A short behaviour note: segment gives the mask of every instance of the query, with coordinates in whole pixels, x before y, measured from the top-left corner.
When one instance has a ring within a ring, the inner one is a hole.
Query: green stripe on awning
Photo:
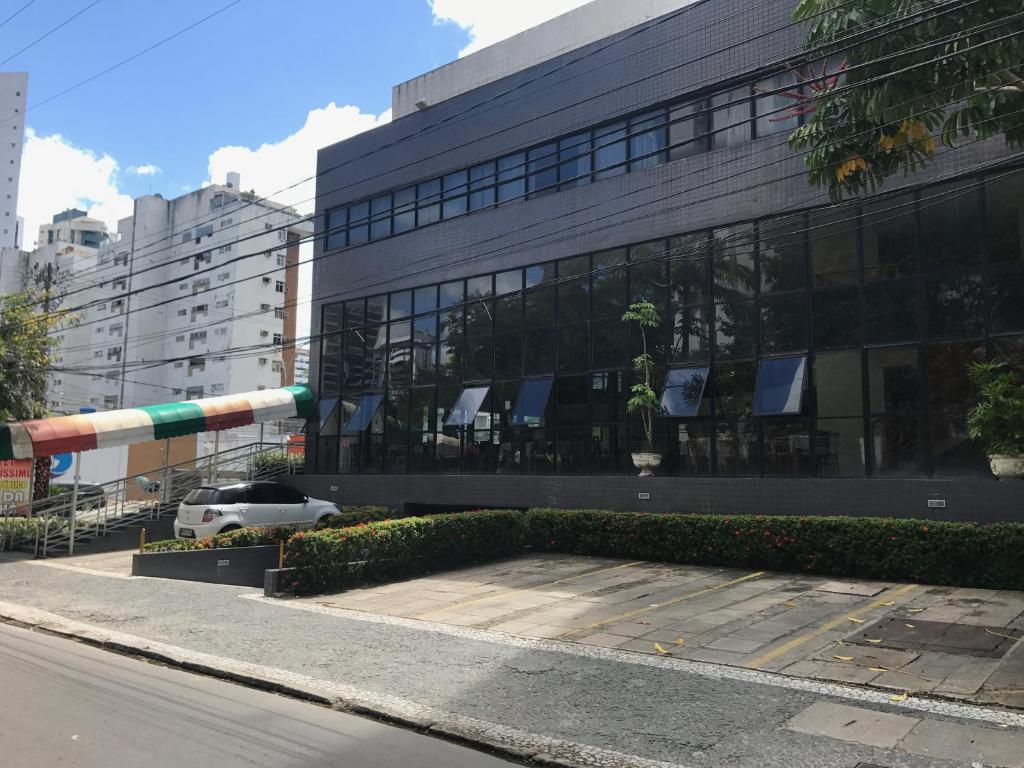
[[[205,416],[201,407],[191,402],[179,402],[156,405],[142,406],[138,409],[149,413],[154,425],[154,439],[159,440],[198,433],[206,430]]]
[[[7,425],[0,425],[0,460],[15,459],[13,449],[11,430]]]
[[[295,400],[297,417],[309,418],[315,415],[316,411],[313,394],[310,388],[305,386],[289,386],[283,388],[292,394]]]

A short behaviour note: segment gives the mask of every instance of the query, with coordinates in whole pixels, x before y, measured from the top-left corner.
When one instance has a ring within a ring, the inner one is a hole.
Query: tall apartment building
[[[120,220],[117,235],[99,245],[91,259],[83,259],[68,284],[83,291],[68,298],[68,306],[86,305],[75,324],[63,332],[61,362],[65,368],[86,370],[61,374],[50,399],[52,411],[76,411],[81,405],[109,409],[280,387],[293,380],[299,241],[312,231],[294,210],[240,191],[238,174],[229,174],[226,184],[215,184],[169,201],[156,194],[135,199],[133,216]],[[42,227],[40,238],[48,240],[50,227]]]
[[[1024,368],[1024,166],[1001,139],[964,143],[913,175],[888,180],[882,192],[835,205],[807,180],[803,158],[787,146],[788,135],[805,119],[792,93],[810,94],[801,27],[791,23],[793,0],[681,2],[648,19],[652,3],[597,0],[546,24],[397,87],[393,122],[319,150],[315,284],[324,299],[313,304],[312,380],[320,398],[320,418],[308,425],[306,491],[348,504],[609,507],[623,510],[920,515],[1020,519],[1024,486],[994,482],[981,448],[967,435],[968,362],[992,356]],[[645,299],[655,304],[661,323],[646,334],[660,404],[648,448],[644,425],[626,408],[643,339],[621,319],[629,303]],[[656,476],[638,478],[633,453],[660,456]]]
[[[28,72],[0,73],[0,249],[21,247],[22,237],[17,211],[19,181],[20,175],[28,82]]]

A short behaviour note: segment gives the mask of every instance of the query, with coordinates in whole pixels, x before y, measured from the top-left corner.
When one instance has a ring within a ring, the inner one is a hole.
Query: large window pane
[[[388,366],[389,386],[408,388],[412,381],[412,353],[411,334],[412,330],[410,321],[391,323],[390,330],[390,344],[388,354]]]
[[[435,456],[436,444],[436,421],[435,388],[430,387],[419,389],[413,389],[410,394],[409,445],[409,473],[431,474],[436,470]]]
[[[591,367],[596,370],[607,369],[624,368],[629,365],[627,350],[627,326],[618,319],[611,319],[593,321],[591,325],[592,361]]]
[[[908,194],[865,205],[863,212],[863,239],[865,280],[896,278],[913,274],[917,267],[917,229],[916,206],[913,195]]]
[[[807,283],[806,244],[804,229],[805,225],[805,217],[801,214],[759,222],[759,248],[761,281],[762,291],[785,291],[805,288]]]
[[[759,364],[754,401],[754,415],[759,416],[790,415],[800,414],[803,406],[803,394],[806,387],[806,356],[762,359]]]
[[[621,318],[627,307],[627,272],[625,268],[611,268],[611,264],[617,262],[619,252],[606,252],[594,255],[594,261],[592,314],[594,318],[605,317],[612,317]]]
[[[674,363],[703,361],[709,358],[711,346],[710,341],[711,335],[710,330],[713,311],[711,306],[696,306],[677,309],[673,314],[672,343],[669,359]]]
[[[364,332],[360,329],[350,329],[344,333],[344,342],[342,364],[342,389],[346,391],[357,389],[362,389],[364,378]]]
[[[968,412],[977,402],[977,397],[968,375],[969,365],[986,359],[984,345],[979,342],[931,344],[926,347],[926,368],[929,441],[933,474],[943,476],[986,475],[990,474],[983,448],[968,437],[966,425]]]
[[[678,475],[709,475],[711,471],[711,460],[712,426],[709,420],[688,421],[670,424],[670,444],[672,448],[672,473]]]
[[[364,361],[364,388],[369,389],[382,389],[385,383],[387,364],[387,331],[386,326],[378,326],[365,329],[366,340]]]
[[[388,301],[388,297],[383,295],[368,298],[366,304],[366,321],[370,324],[375,324],[385,322],[388,317],[387,311]]]
[[[976,335],[984,332],[985,318],[983,283],[980,274],[957,274],[933,277],[925,282],[927,327],[929,337]]]
[[[712,245],[712,268],[714,287],[716,300],[741,296],[752,296],[754,292],[754,246],[753,229],[751,225],[738,225],[733,227],[717,229],[713,232]]]
[[[865,294],[868,342],[886,342],[912,340],[921,337],[919,287],[917,281],[910,279],[901,279],[867,284],[865,288]]]
[[[396,320],[405,318],[411,315],[412,311],[412,293],[410,290],[391,294],[389,306],[389,315],[391,320]]]
[[[757,425],[749,419],[719,419],[716,425],[715,444],[716,450],[716,474],[741,476],[758,474],[760,470],[760,434]]]
[[[898,348],[872,349],[868,352],[869,368],[869,386],[871,410],[875,414],[904,412],[917,412],[921,407],[920,386],[920,350],[916,347],[900,347]]]
[[[815,475],[829,477],[863,477],[865,473],[864,444],[864,421],[860,418],[819,418],[814,436]]]
[[[625,122],[620,122],[595,130],[594,135],[594,146],[593,163],[595,170],[594,179],[601,179],[626,173],[627,149],[626,135],[627,131]]]
[[[393,234],[399,234],[410,230],[416,227],[416,187],[408,187],[394,193]]]
[[[709,233],[699,233],[671,238],[669,242],[669,277],[671,302],[677,307],[708,303],[710,295],[708,264],[709,246]]]
[[[557,288],[558,300],[558,318],[560,322],[574,322],[588,317],[590,313],[590,277],[568,278],[567,270],[563,270],[564,262],[559,264],[559,274],[560,282]],[[589,269],[589,261],[584,257],[585,271]]]
[[[979,185],[972,181],[951,183],[929,188],[921,193],[921,249],[925,270],[949,268],[978,263],[982,258],[982,217]]]
[[[462,170],[443,176],[443,192],[442,215],[445,219],[452,218],[468,212],[468,171]]]
[[[1008,263],[996,266],[991,269],[989,282],[991,313],[991,327],[993,334],[1017,330],[1024,330],[1024,272],[1024,264]]]
[[[479,210],[493,206],[496,201],[496,165],[494,161],[471,167],[469,174],[470,181],[469,210],[474,211]]]
[[[1011,262],[1024,263],[1024,171],[1016,170],[1008,173],[1004,172],[991,177],[986,182],[985,188],[987,217],[986,227],[989,244],[989,262]]]
[[[588,326],[585,322],[567,325],[560,325],[558,329],[558,372],[569,371],[585,371],[588,367],[588,357],[589,341]]]
[[[800,476],[812,474],[813,469],[812,454],[813,446],[807,423],[802,420],[772,420],[764,424],[764,474],[780,476]]]
[[[386,405],[387,413],[385,428],[385,471],[392,473],[403,473],[408,470],[409,452],[409,407],[410,403],[409,392],[407,388],[389,388]]]
[[[716,354],[722,358],[736,358],[753,356],[755,348],[756,320],[756,309],[753,301],[745,300],[733,300],[715,305],[715,340]]]
[[[804,95],[799,73],[796,69],[780,73],[754,84],[755,108],[757,116],[756,129],[758,137],[762,137],[780,133],[790,133],[799,126],[799,112]]]
[[[875,469],[878,474],[885,476],[904,476],[923,475],[928,471],[924,447],[924,430],[919,413],[894,413],[876,416],[871,419],[871,435]]]
[[[524,368],[526,376],[554,372],[556,365],[557,334],[555,328],[551,327],[528,329],[526,336],[525,364]]]
[[[519,269],[496,273],[495,279],[495,293],[499,296],[523,290],[523,271]]]
[[[707,115],[704,109],[704,100],[672,108],[669,115],[670,124],[669,129],[670,157],[672,161],[697,155],[707,151],[709,144]]]
[[[499,203],[509,202],[525,197],[526,189],[526,160],[525,153],[519,153],[498,159],[498,179],[499,183],[497,198]]]
[[[417,220],[417,226],[425,226],[441,219],[441,179],[435,179],[430,181],[422,183],[417,186],[418,207]]]
[[[854,205],[811,212],[808,233],[813,277],[815,286],[848,285],[858,283],[858,211]]]
[[[524,335],[518,331],[495,334],[494,351],[494,378],[519,378],[523,373],[524,349]]]
[[[716,401],[716,411],[719,416],[736,417],[751,416],[757,365],[751,361],[735,363],[722,363],[716,367],[713,385]]]
[[[704,401],[705,388],[710,370],[708,366],[674,369],[668,371],[660,405],[666,415],[674,417],[684,417],[691,418],[697,416]]]
[[[365,299],[346,300],[344,307],[344,321],[345,327],[361,326],[365,321]]]
[[[384,195],[373,199],[371,202],[371,212],[370,235],[371,239],[377,239],[390,236],[391,232],[391,195]]]
[[[436,285],[423,287],[417,288],[414,293],[414,307],[416,314],[421,314],[434,311],[438,308],[438,290]]]
[[[558,149],[557,144],[551,143],[529,150],[528,154],[527,181],[527,191],[530,196],[534,197],[555,192],[557,188],[558,174],[557,162],[558,158]]]
[[[345,247],[347,243],[347,220],[348,208],[339,208],[328,212],[325,217],[325,225],[326,233],[325,250],[331,250]]]
[[[443,284],[440,287],[440,307],[443,309],[455,306],[461,304],[464,300],[464,286],[462,281],[456,281]]]
[[[466,343],[463,320],[463,313],[461,309],[442,313],[439,320],[439,375],[442,381],[451,382],[461,382],[463,378],[463,371],[466,352]]]
[[[527,267],[525,271],[525,286],[527,289],[546,284],[553,283],[556,281],[557,263],[553,261]]]
[[[567,189],[590,183],[591,161],[591,142],[590,133],[588,132],[569,137],[561,140],[559,146],[560,151],[559,180],[559,189]]]
[[[813,292],[812,301],[814,345],[817,349],[846,347],[859,345],[861,341],[862,312],[859,287],[849,286]]]
[[[369,202],[363,202],[349,206],[348,213],[349,228],[348,239],[348,244],[351,245],[361,244],[367,242],[369,238]]]
[[[711,97],[712,114],[711,112],[712,149],[716,150],[739,146],[750,141],[752,137],[751,119],[750,90],[747,86],[716,94]]]
[[[859,417],[863,412],[861,351],[852,351],[817,354],[814,359],[814,376],[817,417]]]
[[[438,338],[437,324],[438,320],[436,314],[416,318],[413,329],[413,351],[414,383],[419,385],[433,383],[436,377]]]
[[[807,348],[807,323],[808,297],[805,291],[793,294],[784,294],[762,297],[761,312],[761,350],[770,353],[802,350]]]
[[[557,451],[558,473],[567,475],[586,474],[588,467],[588,445],[591,441],[591,429],[589,413],[589,399],[590,379],[588,375],[560,377],[557,382]]]
[[[631,118],[629,122],[630,142],[630,170],[636,170],[652,167],[667,161],[667,154],[665,150],[667,146],[667,115],[664,109],[660,109]]]
[[[493,336],[487,335],[467,337],[467,355],[465,381],[478,381],[491,379],[493,375],[493,359],[494,355]]]
[[[551,285],[527,291],[524,296],[525,302],[525,319],[527,327],[536,327],[553,326],[555,322],[555,286]]]

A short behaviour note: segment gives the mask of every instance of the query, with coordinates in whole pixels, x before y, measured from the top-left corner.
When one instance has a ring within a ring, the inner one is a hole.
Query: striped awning
[[[0,425],[0,459],[21,459],[125,445],[204,432],[225,430],[252,424],[296,417],[308,418],[316,413],[312,391],[307,386],[291,386],[283,388],[112,411],[49,418]]]

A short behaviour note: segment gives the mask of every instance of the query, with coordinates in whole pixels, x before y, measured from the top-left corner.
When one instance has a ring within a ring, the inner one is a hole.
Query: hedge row
[[[300,532],[289,538],[285,564],[298,569],[292,588],[298,595],[337,590],[362,583],[389,580],[496,559],[528,550],[701,565],[810,573],[826,575],[1019,590],[1024,589],[1024,524],[979,525],[968,523],[870,518],[729,516],[618,513],[594,510],[532,509],[528,511],[484,511],[442,516],[406,518],[351,528]]]
[[[41,548],[44,538],[47,534],[51,537],[59,534],[68,528],[68,519],[57,516],[44,516],[28,518],[18,517],[0,518],[0,549],[11,549],[23,544],[33,544],[38,538]]]
[[[171,539],[152,542],[145,545],[144,550],[148,552],[183,551],[202,549],[267,545],[285,541],[295,533],[295,529],[286,527],[268,527],[266,528],[244,528],[202,539]],[[386,507],[376,506],[354,507],[342,507],[339,513],[331,516],[327,525],[332,528],[348,527],[363,523],[388,519],[394,514]]]

